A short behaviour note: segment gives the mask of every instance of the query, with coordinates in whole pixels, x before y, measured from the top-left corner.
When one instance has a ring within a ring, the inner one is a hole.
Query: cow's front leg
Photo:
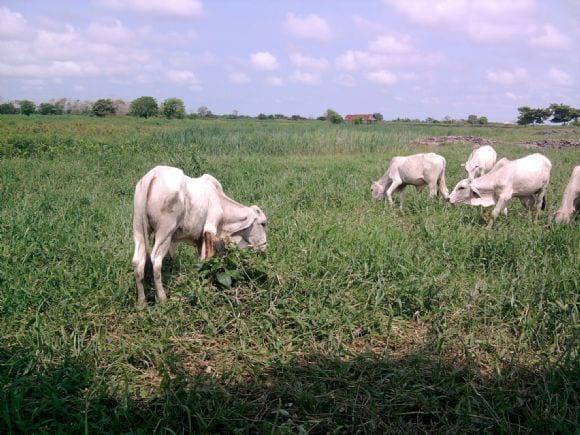
[[[501,212],[506,208],[506,204],[507,202],[510,198],[510,196],[500,196],[497,201],[495,206],[491,214],[491,218],[487,226],[488,229],[492,228],[495,221]]]
[[[219,239],[211,232],[207,231],[203,233],[203,238],[201,250],[201,258],[203,259],[211,257],[215,255],[216,249],[216,243]]]
[[[400,181],[394,180],[393,181],[389,187],[386,192],[386,195],[389,205],[393,205],[392,193],[402,184]]]

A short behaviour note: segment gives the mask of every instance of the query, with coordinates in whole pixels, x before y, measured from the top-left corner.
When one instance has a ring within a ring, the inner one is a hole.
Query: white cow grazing
[[[513,197],[518,197],[527,208],[531,209],[535,208],[537,214],[540,208],[544,208],[546,191],[550,180],[551,162],[541,154],[533,154],[516,160],[501,159],[490,172],[473,180],[465,179],[458,183],[449,197],[450,203],[466,203],[472,205],[488,207],[495,205],[488,227],[492,226],[499,213],[505,210],[508,201]]]
[[[497,154],[493,147],[486,145],[473,150],[466,163],[462,165],[465,169],[470,180],[480,176],[492,170],[497,158]]]
[[[574,168],[562,198],[562,203],[555,216],[555,221],[558,223],[570,223],[573,214],[580,212],[580,165]]]
[[[444,157],[434,153],[426,153],[407,156],[401,156],[393,157],[385,174],[378,180],[372,183],[371,188],[372,195],[374,199],[378,200],[386,198],[391,205],[393,204],[392,193],[398,190],[400,197],[400,208],[403,209],[405,187],[408,185],[414,185],[419,190],[425,185],[429,185],[429,197],[434,198],[438,193],[447,200],[449,194],[446,186],[445,175],[446,161]]]
[[[138,304],[143,305],[145,301],[143,282],[148,255],[148,235],[154,232],[155,240],[150,256],[153,269],[154,282],[158,301],[166,301],[166,296],[161,280],[162,261],[167,253],[174,257],[177,243],[182,241],[197,245],[201,259],[212,256],[215,252],[215,243],[220,239],[229,239],[243,248],[249,246],[264,250],[266,246],[266,215],[256,206],[243,206],[224,194],[221,184],[211,175],[206,174],[198,178],[187,177],[180,169],[164,166],[157,166],[148,172],[136,185],[134,200],[133,233],[135,248],[133,261],[138,297]]]

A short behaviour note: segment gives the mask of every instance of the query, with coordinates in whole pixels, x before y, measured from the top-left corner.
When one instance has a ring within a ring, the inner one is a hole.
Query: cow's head
[[[385,186],[384,186],[379,183],[375,181],[371,185],[371,192],[373,199],[378,200],[384,199],[386,190]]]
[[[468,179],[464,179],[456,185],[449,197],[449,202],[453,204],[460,203],[464,203],[474,205],[484,206],[484,207],[493,205],[495,202],[491,194],[481,194],[477,187],[473,185],[473,180]]]
[[[267,217],[258,206],[254,205],[246,208],[245,216],[238,221],[224,225],[223,230],[227,239],[236,244],[241,248],[250,247],[261,251],[265,251],[267,246],[267,236],[266,231],[267,221]]]

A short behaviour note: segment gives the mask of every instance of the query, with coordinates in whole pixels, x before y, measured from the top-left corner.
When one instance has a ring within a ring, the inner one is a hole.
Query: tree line
[[[517,121],[518,125],[543,124],[547,119],[552,123],[557,123],[566,124],[572,122],[576,123],[580,115],[580,109],[575,108],[568,105],[552,103],[548,108],[532,108],[528,106],[523,106],[518,108],[519,115]]]
[[[68,99],[64,98],[41,103],[38,106],[30,100],[20,100],[12,102],[7,102],[0,104],[0,114],[16,114],[31,115],[36,113],[43,115],[58,115],[69,114],[92,115],[99,117],[118,115],[129,115],[146,118],[154,116],[163,116],[167,118],[182,118],[186,116],[185,106],[182,100],[178,98],[168,98],[159,105],[154,97],[142,96],[128,103],[120,99],[100,99],[93,102]]]
[[[215,115],[205,106],[200,106],[197,111],[187,114],[183,100],[176,98],[168,98],[159,104],[155,98],[150,96],[142,96],[129,103],[121,99],[100,99],[94,102],[63,98],[41,103],[37,106],[32,100],[19,100],[11,102],[0,103],[0,114],[16,114],[31,115],[36,113],[43,115],[57,115],[70,114],[91,115],[99,117],[128,115],[146,118],[160,116],[170,119],[193,118],[225,118],[232,119],[253,117],[239,115],[238,110],[226,115]],[[523,106],[518,108],[519,115],[517,121],[518,125],[541,124],[548,120],[552,123],[577,123],[580,116],[580,110],[569,105],[552,103],[548,108],[532,108],[528,106]],[[404,118],[397,118],[392,121],[397,122],[438,123],[467,123],[473,125],[484,125],[488,123],[488,117],[470,114],[466,119],[455,120],[447,116],[441,120],[429,117],[424,120]],[[255,119],[262,120],[274,119],[295,120],[302,120],[311,119],[298,115],[287,116],[282,114],[268,114],[260,113]],[[344,122],[344,118],[336,111],[328,109],[325,114],[315,119],[337,124]],[[379,112],[372,115],[376,121],[382,121],[383,117]]]

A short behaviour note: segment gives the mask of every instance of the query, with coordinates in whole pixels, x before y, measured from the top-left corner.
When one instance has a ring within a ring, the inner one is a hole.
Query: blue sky
[[[242,114],[277,113],[319,116],[329,107],[343,114],[382,112],[386,119],[401,117],[465,118],[470,114],[486,115],[493,121],[513,121],[518,105],[544,106],[554,101],[580,106],[580,2],[572,0],[548,1],[520,0],[439,0],[295,1],[156,0],[28,1],[3,0],[0,6],[0,97],[4,100],[29,98],[38,102],[61,97],[91,100],[105,97],[130,99],[149,94],[160,100],[174,96],[182,98],[190,111],[204,104],[215,113],[230,113],[236,109]]]

